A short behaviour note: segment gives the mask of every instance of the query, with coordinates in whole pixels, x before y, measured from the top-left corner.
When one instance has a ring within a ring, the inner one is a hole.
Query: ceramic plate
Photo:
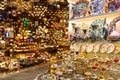
[[[94,47],[93,52],[95,53],[99,51],[100,49],[100,45],[102,44],[95,44]]]
[[[102,44],[100,48],[100,52],[103,53],[105,53],[107,50],[107,46],[108,48],[107,44]]]
[[[94,44],[88,44],[87,48],[86,49],[87,52],[92,52],[93,50],[93,48]]]
[[[115,48],[114,44],[108,44],[107,52],[105,53],[112,53],[113,52]]]
[[[86,44],[82,44],[81,47],[81,52],[85,52],[86,50]]]

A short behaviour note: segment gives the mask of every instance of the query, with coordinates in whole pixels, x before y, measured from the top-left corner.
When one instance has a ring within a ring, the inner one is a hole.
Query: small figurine
[[[111,12],[115,12],[116,10],[116,4],[115,0],[109,0],[108,5],[108,11]]]
[[[87,30],[88,29],[83,29],[83,33],[82,37],[81,37],[83,41],[86,41],[87,39],[87,34],[86,36]]]
[[[102,30],[102,33],[104,40],[107,40],[108,34],[109,34],[108,29],[108,25],[106,23],[106,19],[105,17],[104,22]]]
[[[108,30],[106,26],[108,25],[104,25],[103,28],[103,36],[104,40],[107,40],[108,34]]]

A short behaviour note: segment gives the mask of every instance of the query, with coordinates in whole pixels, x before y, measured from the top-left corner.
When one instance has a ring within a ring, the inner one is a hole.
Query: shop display
[[[120,14],[116,7],[119,1],[111,0],[91,0],[93,1],[89,2],[89,5],[88,10],[90,7],[90,14],[87,18],[86,16],[82,17],[72,18],[70,19],[68,28],[69,34],[69,39],[72,46],[71,47],[73,48],[70,48],[73,53],[69,54],[63,61],[64,65],[60,64],[62,65],[62,69],[60,67],[56,69],[59,69],[58,73],[59,72],[61,72],[62,78],[66,80],[67,79],[74,80],[81,79],[88,80],[86,79],[93,80],[108,80],[110,79],[117,80],[120,78],[115,75],[119,74],[120,74],[119,69],[119,55],[120,57],[119,39],[120,35],[119,30],[119,21]],[[75,32],[75,27],[77,27],[78,28],[77,33],[78,33],[76,39],[78,40],[73,39]],[[53,75],[58,72],[55,70],[51,69],[51,73],[46,73],[49,74],[53,74]],[[83,35],[86,36],[86,39],[83,39]],[[83,0],[80,0],[75,3],[78,3]],[[75,14],[70,12],[70,15]],[[78,49],[78,47],[79,45],[80,49]],[[63,68],[64,66],[65,68],[64,70]],[[117,74],[114,75],[114,72],[115,73]],[[78,4],[77,4],[75,5],[80,5]],[[113,75],[115,76],[110,76]]]
[[[70,17],[71,15],[73,16],[69,19],[73,19],[89,16],[95,16],[104,14],[108,13],[119,12],[119,8],[120,4],[119,5],[120,1],[118,0],[78,0],[77,2],[73,3],[72,4],[70,7]],[[83,16],[81,16],[82,13]]]
[[[74,32],[74,35],[68,35],[70,36],[69,38],[71,42],[83,41],[86,42],[92,42],[104,40],[108,41],[112,40],[111,41],[117,40],[117,42],[120,38],[120,36],[119,23],[120,25],[119,20],[120,22],[119,18],[120,14],[119,13],[115,13],[116,15],[116,17],[111,16],[110,19],[107,19],[107,17],[102,17],[101,15],[101,19],[93,20],[91,20],[93,21],[87,20],[90,21],[88,25],[86,21],[85,23],[84,19],[79,19],[77,20],[82,20],[84,21],[79,22],[79,26],[76,27],[78,28],[77,31],[75,29],[73,25],[72,27],[74,28],[68,33],[73,34]],[[73,23],[75,22],[73,19]],[[92,17],[89,18],[92,19]],[[110,15],[112,15],[111,13]],[[75,25],[77,25],[76,23]]]
[[[108,79],[106,80],[110,79],[114,79],[118,80],[119,78],[118,74],[119,75],[120,75],[119,68],[119,58],[114,56],[114,55],[111,54],[109,57],[107,54],[105,56],[104,54],[100,56],[98,54],[94,54],[97,56],[91,56],[87,55],[87,57],[84,57],[84,55],[80,53],[76,55],[77,54],[71,53],[69,53],[69,50],[67,53],[63,55],[63,59],[65,60],[60,61],[62,62],[58,64],[56,63],[53,62],[55,61],[49,62],[53,64],[49,65],[51,66],[50,71],[51,72],[42,73],[37,75],[37,77],[33,80],[42,79],[40,80],[51,79],[49,80],[53,79],[56,80],[60,79],[65,80],[69,79],[69,80],[86,79],[92,79],[90,80],[97,79]],[[76,56],[73,56],[74,55]],[[118,68],[115,68],[116,67]]]

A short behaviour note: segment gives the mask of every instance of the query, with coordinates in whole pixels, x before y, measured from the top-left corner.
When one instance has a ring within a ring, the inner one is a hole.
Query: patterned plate
[[[82,44],[81,46],[81,50],[80,48],[81,52],[85,52],[86,51],[86,47],[87,45],[86,44]]]
[[[102,44],[100,48],[100,52],[103,53],[107,52],[107,46],[108,48],[107,44]]]
[[[113,52],[115,48],[114,44],[108,44],[107,52],[105,53],[112,53]]]
[[[89,44],[86,49],[87,52],[92,52],[94,47],[94,44]]]
[[[102,44],[95,44],[94,47],[93,52],[95,53],[99,51],[100,49],[100,45]]]

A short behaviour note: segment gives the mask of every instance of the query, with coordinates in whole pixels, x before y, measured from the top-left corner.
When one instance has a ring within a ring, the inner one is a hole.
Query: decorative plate
[[[93,52],[95,53],[99,51],[100,49],[100,45],[102,44],[95,44],[94,47]]]
[[[86,50],[86,44],[82,44],[81,47],[81,52],[85,52]]]
[[[101,53],[105,53],[107,50],[107,46],[108,48],[107,44],[103,44],[102,46],[101,44],[100,51]]]
[[[114,44],[108,44],[107,52],[105,53],[112,53],[113,52],[115,48]]]
[[[89,44],[86,49],[87,52],[92,52],[94,47],[93,48],[94,44]]]

